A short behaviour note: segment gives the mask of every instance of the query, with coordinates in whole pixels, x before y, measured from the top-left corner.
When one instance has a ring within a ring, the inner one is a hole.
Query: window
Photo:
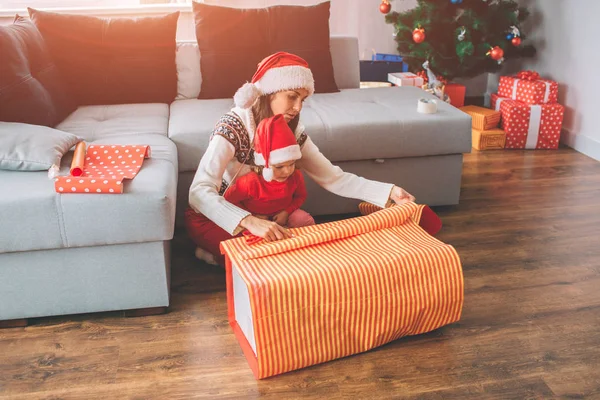
[[[50,8],[71,8],[90,7],[94,8],[115,7],[132,7],[149,4],[191,4],[191,0],[2,0],[0,3],[0,9],[24,9],[28,7],[43,9]]]

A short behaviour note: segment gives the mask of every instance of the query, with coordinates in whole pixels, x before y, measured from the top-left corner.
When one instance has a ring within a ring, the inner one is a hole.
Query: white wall
[[[600,24],[597,19],[600,14],[600,0],[521,0],[522,4],[530,8],[533,13],[528,25],[535,27],[532,38],[538,50],[536,58],[524,61],[523,68],[536,70],[543,76],[559,82],[559,102],[565,106],[565,113],[563,142],[590,157],[600,160],[600,129],[597,118],[599,112],[596,108],[599,103],[600,75],[597,68],[600,63],[599,41],[600,35]]]

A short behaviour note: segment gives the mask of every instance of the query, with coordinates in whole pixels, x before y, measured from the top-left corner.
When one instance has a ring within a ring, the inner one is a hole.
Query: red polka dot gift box
[[[541,79],[538,73],[533,71],[523,71],[514,76],[502,76],[499,81],[498,94],[501,97],[506,97],[515,100],[519,100],[531,105],[546,104],[552,104],[557,102],[558,98],[558,83],[550,80]]]
[[[55,177],[55,192],[60,193],[117,194],[124,193],[124,180],[135,178],[142,167],[144,160],[150,157],[150,146],[146,145],[90,145],[85,152],[82,168],[71,168],[71,175]],[[73,161],[78,158],[76,153]]]
[[[502,127],[506,134],[506,139],[505,148],[512,149],[558,149],[564,113],[564,107],[556,103],[552,104],[530,105],[520,101],[500,96],[496,94],[491,94],[491,101],[492,108],[501,112],[502,120]]]

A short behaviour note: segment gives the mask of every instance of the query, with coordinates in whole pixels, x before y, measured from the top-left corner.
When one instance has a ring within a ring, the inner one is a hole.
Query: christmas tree
[[[500,69],[505,59],[534,56],[535,47],[523,43],[527,38],[519,28],[529,15],[528,9],[519,6],[515,0],[418,0],[418,4],[415,8],[402,13],[394,12],[386,14],[386,22],[395,25],[395,38],[398,50],[408,64],[411,71],[417,72],[423,69],[423,63],[429,60],[429,67],[435,74],[448,80],[460,77],[472,77],[485,72],[494,72]],[[387,3],[389,9],[389,0],[382,0],[382,6]]]

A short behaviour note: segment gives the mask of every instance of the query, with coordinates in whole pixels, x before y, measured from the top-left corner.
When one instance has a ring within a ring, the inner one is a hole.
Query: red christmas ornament
[[[496,46],[492,48],[488,53],[492,59],[497,61],[502,59],[504,56],[504,51],[498,46]]]
[[[391,4],[390,6],[389,0],[382,0],[381,5],[380,3],[379,9],[381,13],[385,14],[389,13],[391,9]]]
[[[416,43],[422,43],[425,39],[426,37],[425,32],[423,28],[418,28],[413,31],[413,41]]]
[[[514,37],[512,40],[512,44],[517,47],[520,46],[521,42],[522,42],[520,37]]]

